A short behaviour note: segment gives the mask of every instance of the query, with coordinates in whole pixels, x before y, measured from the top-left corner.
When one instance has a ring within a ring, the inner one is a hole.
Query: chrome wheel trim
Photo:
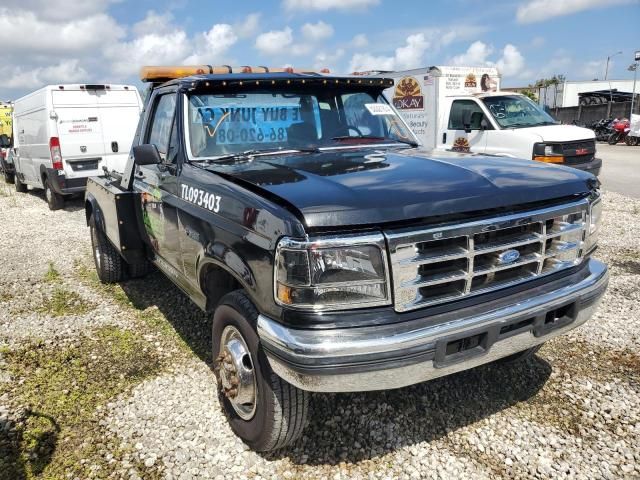
[[[257,405],[257,384],[254,363],[245,340],[237,328],[230,325],[223,330],[221,337],[219,354],[216,367],[219,373],[222,391],[240,418],[246,421],[251,420],[255,414]]]

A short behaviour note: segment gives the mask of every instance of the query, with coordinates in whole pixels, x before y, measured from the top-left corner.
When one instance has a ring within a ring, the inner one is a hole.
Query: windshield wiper
[[[556,122],[552,122],[544,121],[546,122],[534,123],[522,123],[518,122],[503,126],[505,127],[503,128],[511,128],[528,127],[532,127],[550,125],[555,125],[558,123]]]
[[[253,157],[259,155],[265,155],[290,152],[311,153],[316,153],[320,152],[320,149],[316,147],[297,147],[295,148],[254,149],[246,150],[245,151],[226,154],[211,158],[196,160],[208,163],[214,163],[223,162],[229,160],[249,160]]]
[[[418,143],[412,141],[396,139],[382,136],[363,135],[359,136],[350,136],[346,135],[344,136],[340,136],[332,137],[332,140],[350,140],[354,139],[377,140],[383,140],[392,142],[397,143],[405,144],[413,147],[417,147]]]

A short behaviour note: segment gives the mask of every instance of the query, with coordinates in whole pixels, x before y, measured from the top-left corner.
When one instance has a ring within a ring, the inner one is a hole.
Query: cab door
[[[449,150],[461,152],[485,153],[487,137],[485,130],[489,124],[484,119],[484,113],[481,107],[475,100],[469,99],[461,99],[452,101],[445,130],[442,139],[442,148]]]
[[[141,143],[156,145],[162,161],[157,165],[137,166],[134,182],[136,189],[141,192],[141,199],[144,225],[153,250],[162,269],[171,275],[173,268],[179,273],[183,272],[178,233],[177,204],[178,197],[177,176],[177,148],[176,103],[177,99],[175,91],[159,91],[151,101],[152,115],[143,128],[145,132]]]

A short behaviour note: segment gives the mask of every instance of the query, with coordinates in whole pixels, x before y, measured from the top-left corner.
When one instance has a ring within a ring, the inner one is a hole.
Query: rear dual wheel
[[[256,451],[268,451],[278,449],[290,444],[300,437],[304,428],[309,407],[309,393],[287,383],[273,372],[262,348],[256,330],[258,312],[253,304],[243,291],[235,291],[223,297],[215,311],[213,323],[213,339],[214,369],[218,383],[218,395],[221,406],[233,431],[249,446]]]

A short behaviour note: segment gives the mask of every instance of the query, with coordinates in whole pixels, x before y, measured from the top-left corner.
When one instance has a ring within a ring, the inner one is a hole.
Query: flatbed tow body
[[[331,392],[378,390],[402,387],[530,351],[545,342],[583,324],[591,317],[608,284],[607,266],[590,257],[596,246],[601,204],[596,178],[578,170],[529,161],[450,152],[430,152],[412,143],[412,134],[381,95],[389,80],[376,78],[367,86],[352,78],[286,73],[195,75],[155,87],[143,112],[125,174],[88,179],[86,205],[99,275],[111,250],[135,273],[144,262],[151,262],[205,311],[212,312],[214,356],[223,407],[235,432],[254,448],[265,451],[290,442],[302,429],[277,436],[279,417],[268,417],[271,408],[283,408],[300,413],[308,391]],[[282,390],[295,404],[280,399],[267,408],[261,403]],[[243,135],[261,142],[248,149],[237,139]],[[171,137],[153,145],[156,128]],[[164,109],[170,110],[171,123],[164,123]],[[336,121],[348,122],[341,132]]]

